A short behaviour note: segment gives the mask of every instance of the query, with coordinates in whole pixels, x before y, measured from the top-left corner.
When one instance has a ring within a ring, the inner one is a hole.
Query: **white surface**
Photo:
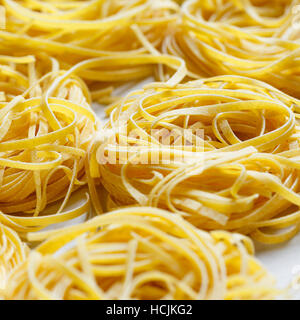
[[[277,284],[279,288],[284,288],[291,284],[293,284],[292,286],[293,290],[291,290],[292,297],[290,298],[300,300],[300,285],[295,282],[298,277],[300,277],[300,234],[294,237],[294,238],[287,242],[279,245],[262,245],[255,242],[256,252],[256,256],[267,269],[274,275],[277,280]]]

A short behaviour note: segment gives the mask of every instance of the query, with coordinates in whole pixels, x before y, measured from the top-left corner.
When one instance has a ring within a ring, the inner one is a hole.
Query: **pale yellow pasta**
[[[299,231],[300,224],[299,169],[299,101],[262,82],[248,78],[236,76],[221,76],[190,82],[170,88],[149,85],[145,90],[133,93],[108,109],[111,118],[99,135],[99,145],[93,153],[90,169],[92,176],[99,178],[109,193],[108,209],[117,206],[136,204],[163,208],[180,214],[197,227],[208,230],[222,229],[244,233],[262,242],[269,243],[281,242],[289,239]],[[190,131],[190,138],[186,138],[185,131]]]
[[[285,242],[300,231],[300,99],[299,87],[300,77],[300,0],[90,0],[82,1],[60,0],[0,0],[0,299],[59,299],[63,300],[110,299],[114,300],[181,299],[272,299],[281,297],[284,292],[277,290],[273,278],[255,258],[252,239],[268,244]],[[110,105],[106,110],[108,118],[105,124],[99,121],[91,106],[93,102]],[[98,216],[85,222],[55,230],[54,224],[66,223],[85,214]],[[150,79],[155,81],[134,92],[130,88]],[[75,205],[74,198],[82,192],[86,184],[89,192]],[[20,239],[28,241],[31,251]]]
[[[90,93],[82,80],[74,75],[68,75],[65,71],[60,70],[58,60],[32,56],[16,57],[0,56],[1,63],[0,88],[2,97],[0,104],[0,221],[19,232],[25,232],[74,218],[87,212],[89,207],[89,199],[75,209],[64,211],[72,192],[86,183],[85,172],[86,152],[90,147],[95,136],[98,121],[90,107]],[[58,209],[52,210],[56,215],[42,213],[48,204],[61,200]]]
[[[6,292],[6,299],[85,299],[116,299],[191,299],[195,300],[218,299],[272,299],[279,296],[280,292],[276,289],[273,278],[257,261],[253,256],[253,245],[250,239],[244,236],[220,231],[209,233],[197,229],[177,215],[158,209],[146,207],[132,207],[99,216],[85,223],[66,228],[62,231],[54,231],[28,234],[31,241],[46,240],[31,252],[26,262],[16,269],[9,280]]]
[[[3,297],[6,289],[8,279],[10,275],[18,265],[24,262],[29,252],[28,247],[23,243],[21,241],[16,232],[9,228],[1,224],[0,225],[0,298]]]
[[[181,11],[182,18],[165,38],[160,51],[181,57],[186,61],[188,69],[196,77],[206,77],[224,74],[235,74],[255,78],[266,82],[296,97],[300,97],[298,85],[299,81],[300,55],[299,0],[280,0],[276,1],[262,0],[187,0],[182,4]]]
[[[103,63],[99,71],[88,70],[80,74],[89,86],[93,99],[102,103],[108,103],[114,100],[109,89],[117,87],[121,84],[130,82],[134,84],[139,80],[151,76],[161,81],[169,80],[170,74],[170,66],[164,68],[160,63],[165,65],[165,58],[160,59],[160,55],[157,50],[162,44],[164,38],[169,32],[170,26],[178,19],[180,6],[171,0],[135,0],[131,1],[123,0],[56,1],[44,0],[25,1],[3,0],[1,2],[6,11],[6,28],[0,31],[0,38],[4,41],[5,45],[0,51],[16,51],[20,54],[37,54],[38,52],[49,57],[53,57],[58,60],[62,68],[69,69],[77,63],[93,58],[103,58]],[[150,61],[142,56],[147,53],[156,56],[156,61]],[[178,67],[179,58],[173,57],[170,61],[175,60],[175,68]],[[119,64],[120,56],[124,63]]]

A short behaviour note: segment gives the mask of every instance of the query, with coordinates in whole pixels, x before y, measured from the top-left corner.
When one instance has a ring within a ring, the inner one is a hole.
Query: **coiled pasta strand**
[[[31,252],[26,262],[19,267],[10,278],[5,298],[12,299],[138,299],[194,299],[198,300],[211,299],[272,299],[280,294],[275,287],[273,279],[253,256],[253,245],[250,239],[241,235],[218,231],[208,233],[197,229],[177,215],[172,215],[162,210],[146,207],[133,207],[118,210],[114,212],[99,216],[85,223],[66,228],[63,232],[55,231],[29,234],[29,240],[36,241],[47,239]]]
[[[300,45],[299,41],[300,31],[298,27],[297,15],[293,13],[299,4],[299,0],[270,1],[264,0],[215,0],[209,1],[189,0],[184,2],[181,8],[182,20],[178,20],[177,26],[165,38],[161,49],[162,53],[167,53],[181,57],[186,61],[189,71],[199,77],[206,77],[225,74],[233,74],[255,78],[264,81],[293,96],[300,98],[298,86],[299,80],[299,69]]]

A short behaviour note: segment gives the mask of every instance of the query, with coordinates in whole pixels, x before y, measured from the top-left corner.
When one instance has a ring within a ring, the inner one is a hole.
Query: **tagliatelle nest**
[[[28,247],[23,243],[21,241],[17,234],[11,229],[1,224],[0,225],[0,300],[4,295],[7,283],[7,280],[15,268],[25,260],[29,252]]]
[[[6,41],[8,46],[18,46],[26,50],[34,49],[36,52],[40,49],[64,63],[73,65],[83,59],[111,55],[118,53],[125,53],[136,54],[145,53],[145,49],[133,29],[133,25],[139,26],[147,39],[155,48],[161,43],[167,29],[163,29],[170,23],[178,18],[179,7],[175,2],[168,0],[140,0],[136,1],[116,0],[105,1],[99,0],[93,0],[81,2],[71,1],[61,1],[57,2],[36,0],[31,2],[25,1],[3,0],[2,4],[6,11],[6,28],[0,34]],[[87,31],[91,36],[87,37]]]
[[[56,0],[1,0],[0,8],[0,299],[135,299],[139,300],[152,299],[274,299],[285,293],[276,289],[273,279],[254,257],[253,243],[247,236],[264,243],[274,244],[289,240],[300,231],[300,140],[300,96],[299,92],[300,74],[300,0],[88,0],[84,1]],[[103,127],[91,108],[92,101],[110,105],[107,109],[108,120]],[[100,215],[85,223],[54,230],[56,223],[71,224],[81,215]],[[85,184],[90,194],[74,207],[75,200]],[[130,93],[130,88],[141,85],[141,79],[145,88]],[[31,251],[20,239],[28,240]],[[97,188],[98,183],[103,185],[107,192]],[[49,226],[51,231],[36,232]]]
[[[257,240],[268,243],[274,243],[288,240],[299,231],[300,214],[297,208],[300,204],[299,189],[299,101],[262,82],[247,78],[235,76],[220,76],[169,88],[155,86],[130,94],[119,103],[109,108],[110,120],[99,135],[99,147],[95,149],[90,168],[93,177],[99,177],[110,194],[108,207],[135,204],[164,208],[180,214],[197,227],[208,230],[223,229],[249,234]],[[282,233],[275,232],[282,229]]]
[[[161,48],[162,52],[181,57],[186,61],[189,71],[193,73],[195,77],[206,77],[225,74],[235,74],[255,78],[266,82],[294,96],[299,98],[299,65],[300,44],[298,40],[300,36],[299,19],[299,0],[284,0],[280,1],[258,0],[189,0],[184,2],[181,9],[182,19],[165,38]]]
[[[86,152],[90,147],[96,133],[96,121],[93,111],[89,108],[90,98],[89,93],[84,83],[77,76],[70,76],[60,69],[56,59],[46,60],[37,59],[33,56],[17,57],[0,56],[3,64],[1,67],[3,79],[0,84],[2,96],[0,104],[0,221],[10,226],[19,232],[24,232],[51,224],[68,220],[86,212],[88,208],[88,201],[78,208],[63,212],[72,192],[87,182],[84,170],[86,158]],[[39,216],[49,203],[53,203],[63,198],[56,215]]]
[[[276,297],[279,293],[275,288],[272,278],[256,260],[253,256],[253,246],[250,239],[241,235],[218,231],[208,233],[199,230],[179,217],[158,209],[142,207],[138,208],[133,207],[119,210],[93,219],[83,224],[65,228],[62,232],[56,231],[30,234],[28,238],[34,241],[48,238],[36,249],[31,252],[26,262],[16,269],[10,278],[6,295],[10,299],[164,299],[268,299]]]
[[[157,67],[158,63],[165,64],[165,58],[160,59],[160,55],[156,48],[160,47],[164,38],[169,31],[169,25],[178,19],[180,7],[172,0],[140,0],[136,1],[118,0],[104,1],[100,0],[80,1],[23,1],[3,0],[2,4],[6,12],[6,25],[4,30],[0,30],[0,37],[5,41],[5,46],[0,51],[14,50],[21,54],[36,54],[40,52],[59,61],[62,68],[66,70],[78,63],[89,59],[96,58],[103,60],[101,70],[84,72],[79,75],[88,83],[93,99],[104,103],[109,102],[114,98],[110,96],[114,88],[123,83],[128,84],[153,75],[161,81],[168,81],[170,69],[161,65]],[[143,55],[149,53],[158,61],[143,60]],[[174,57],[169,59],[173,60],[180,61],[180,59]],[[120,59],[125,62],[120,64]],[[178,67],[178,62],[174,67]]]

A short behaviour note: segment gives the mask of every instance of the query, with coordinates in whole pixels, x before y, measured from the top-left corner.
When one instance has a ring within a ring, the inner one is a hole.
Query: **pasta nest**
[[[10,278],[6,293],[7,298],[12,299],[163,299],[262,299],[274,298],[279,292],[274,285],[273,279],[257,261],[253,256],[253,246],[251,240],[245,236],[219,231],[208,233],[197,229],[177,215],[172,215],[162,210],[146,207],[132,207],[118,210],[95,218],[85,223],[65,228],[63,232],[56,231],[28,234],[31,241],[48,239],[31,252],[26,262],[16,269]]]
[[[300,203],[299,190],[299,101],[260,81],[240,76],[220,76],[198,81],[193,81],[170,88],[150,85],[144,89],[130,94],[120,102],[111,106],[107,111],[110,115],[110,119],[99,134],[98,141],[94,148],[90,169],[92,176],[100,179],[109,193],[108,208],[133,204],[163,208],[180,214],[197,227],[208,230],[222,229],[244,233],[262,242],[273,243],[284,241],[295,235],[299,229],[300,215],[298,207]]]
[[[65,1],[54,2],[50,1],[25,1],[4,0],[2,4],[6,12],[6,26],[5,31],[1,31],[1,35],[6,41],[9,46],[18,46],[28,50],[32,49],[36,50],[41,49],[49,55],[59,59],[63,63],[74,65],[83,59],[111,55],[111,54],[129,52],[133,54],[145,53],[145,49],[132,28],[133,24],[139,26],[147,39],[154,47],[158,47],[167,31],[162,28],[178,18],[179,6],[171,0],[140,0],[136,1],[116,0],[105,1],[99,0],[91,0],[83,2]],[[88,32],[92,33],[90,37],[86,37]],[[29,41],[19,43],[21,39]],[[66,56],[65,53],[71,54]]]
[[[34,56],[14,57],[0,56],[3,63],[0,84],[2,97],[0,104],[0,221],[19,232],[24,232],[44,227],[50,224],[68,220],[84,213],[88,208],[88,200],[75,209],[63,212],[73,191],[87,183],[84,170],[87,151],[90,147],[95,136],[97,122],[94,114],[89,105],[90,101],[88,90],[83,82],[76,76],[69,75],[64,71],[59,69],[59,63],[54,59],[40,59]],[[58,215],[47,214],[43,213],[48,204],[56,202],[63,198],[59,208],[55,211]]]
[[[181,8],[181,14],[182,18],[173,29],[165,38],[161,49],[162,53],[168,53],[182,58],[186,61],[188,69],[196,77],[207,77],[225,74],[233,74],[255,78],[266,82],[289,94],[299,98],[298,84],[299,80],[299,59],[300,45],[298,40],[300,35],[299,21],[296,14],[300,4],[298,0],[269,1],[265,0],[225,0],[217,1],[189,0],[184,2]]]
[[[81,72],[80,76],[84,79],[90,88],[93,100],[102,103],[110,103],[119,97],[110,96],[115,88],[123,84],[127,87],[132,83],[153,75],[163,81],[168,79],[170,69],[161,67],[155,68],[158,63],[165,63],[157,50],[162,44],[164,38],[170,27],[178,18],[180,7],[172,0],[140,0],[136,1],[116,0],[105,1],[99,0],[79,1],[22,1],[4,0],[2,3],[5,10],[6,25],[4,30],[0,30],[0,36],[5,42],[5,47],[1,51],[14,50],[25,55],[40,52],[59,61],[61,68],[67,70],[76,64],[89,59],[98,59],[103,60],[100,70],[95,71]],[[150,61],[143,59],[143,55],[149,53],[149,47],[153,57],[153,50],[157,56]]]

